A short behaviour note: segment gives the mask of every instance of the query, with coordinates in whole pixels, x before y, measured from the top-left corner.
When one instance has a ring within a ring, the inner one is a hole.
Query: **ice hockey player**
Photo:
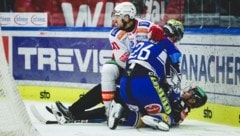
[[[190,111],[189,108],[197,107],[205,104],[207,98],[204,92],[198,87],[194,89],[189,89],[188,91],[184,92],[181,98],[185,98],[183,102],[183,100],[178,103],[170,103],[166,94],[159,84],[159,82],[165,73],[165,64],[167,60],[167,55],[171,63],[179,63],[180,52],[174,47],[173,43],[167,38],[155,44],[151,42],[141,42],[136,45],[133,49],[129,57],[127,64],[127,68],[125,73],[122,77],[120,83],[120,95],[124,102],[128,105],[128,109],[122,108],[120,104],[114,103],[111,105],[110,112],[108,119],[108,124],[111,129],[115,129],[118,121],[121,117],[121,112],[127,112],[127,124],[133,126],[138,127],[142,122],[147,125],[160,130],[167,131],[169,130],[169,126],[175,124],[178,119],[178,115],[184,116],[186,112]],[[180,108],[180,112],[174,116],[172,110],[179,111]],[[172,95],[175,93],[169,93],[171,94],[170,98],[174,101],[178,99],[178,97],[172,99]],[[178,92],[178,90],[170,90],[174,91]],[[172,109],[171,106],[175,107]],[[180,119],[184,119],[183,117]]]
[[[161,115],[157,117],[152,115],[144,115],[141,119],[141,121],[148,126],[153,127],[151,128],[157,129],[155,128],[162,130],[168,130],[168,127],[171,127],[180,125],[188,115],[190,113],[191,109],[198,108],[204,105],[207,101],[207,96],[203,89],[200,87],[195,85],[191,85],[183,90],[182,92],[177,92],[172,90],[172,91],[167,94],[170,95],[169,100],[172,107],[172,112],[167,116],[163,115],[165,114],[159,114]]]
[[[113,21],[117,27],[111,30],[109,37],[110,43],[112,47],[113,53],[113,59],[105,64],[103,66],[101,72],[101,81],[102,99],[105,106],[106,116],[108,116],[110,104],[115,97],[116,87],[116,81],[120,76],[123,70],[126,66],[126,62],[133,46],[134,45],[141,41],[147,41],[152,40],[158,42],[164,38],[164,33],[162,29],[158,26],[151,22],[147,20],[136,19],[136,7],[132,3],[128,2],[123,2],[117,5],[116,5],[113,11],[112,16]]]

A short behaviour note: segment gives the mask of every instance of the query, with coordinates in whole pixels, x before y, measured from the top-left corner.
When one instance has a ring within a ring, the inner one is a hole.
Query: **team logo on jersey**
[[[146,110],[148,114],[155,114],[160,113],[162,109],[161,105],[154,103],[156,104],[151,104],[147,105],[144,107]]]
[[[119,50],[120,48],[116,42],[112,42],[111,45],[112,45],[112,49],[115,50]]]
[[[141,21],[140,23],[139,21],[139,26],[144,26],[149,27],[150,26],[150,22],[146,21]]]

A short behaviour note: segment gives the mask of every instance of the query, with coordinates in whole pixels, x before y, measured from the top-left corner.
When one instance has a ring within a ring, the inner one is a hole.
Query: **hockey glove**
[[[168,76],[167,74],[166,79],[168,84],[173,87],[174,91],[176,88],[180,90],[181,88],[181,73],[177,73],[177,74],[173,76]]]

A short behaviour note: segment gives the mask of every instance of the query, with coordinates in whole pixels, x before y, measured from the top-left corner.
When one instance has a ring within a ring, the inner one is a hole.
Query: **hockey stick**
[[[49,120],[44,118],[39,112],[35,106],[36,105],[31,104],[33,105],[30,105],[30,109],[35,118],[43,124],[59,124],[59,122],[55,120]],[[92,119],[90,120],[86,120],[88,121],[82,120],[78,120],[68,121],[63,124],[78,123],[102,123],[106,121],[103,119]],[[52,109],[50,107],[46,106],[47,111],[51,113],[52,114],[53,114]]]
[[[44,124],[58,124],[58,122],[57,121],[49,120],[45,119],[39,112],[35,106],[36,105],[31,104],[33,105],[30,105],[30,109],[34,117],[39,121]]]
[[[59,122],[55,120],[48,120],[43,117],[39,112],[35,106],[36,105],[31,104],[33,105],[30,105],[30,109],[34,116],[37,120],[44,124],[59,124]],[[79,120],[75,120],[73,121],[67,121],[63,124],[76,123],[85,123],[83,121]],[[52,111],[51,112],[52,114]]]
[[[53,112],[51,108],[47,106],[45,106],[46,110],[50,113],[53,114]]]
[[[101,118],[97,119],[93,119],[81,120],[76,120],[68,122],[66,123],[101,123],[106,122],[106,119],[102,119]],[[51,107],[47,106],[45,106],[46,110],[50,113],[54,115],[54,114]]]

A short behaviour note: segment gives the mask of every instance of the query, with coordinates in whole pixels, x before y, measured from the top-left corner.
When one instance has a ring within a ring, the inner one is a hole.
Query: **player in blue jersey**
[[[120,95],[123,100],[128,106],[124,111],[120,104],[113,103],[111,107],[110,114],[108,120],[108,125],[111,129],[115,129],[118,121],[121,117],[121,112],[125,111],[126,116],[127,120],[125,124],[134,126],[138,128],[141,121],[146,125],[165,131],[169,130],[169,126],[177,124],[180,121],[179,116],[187,109],[186,114],[190,111],[189,109],[201,106],[206,103],[207,98],[205,94],[200,87],[196,87],[193,89],[189,89],[183,93],[182,97],[176,92],[169,92],[168,98],[167,95],[162,88],[159,83],[161,80],[165,80],[165,65],[168,57],[171,64],[179,63],[180,58],[181,54],[175,47],[171,41],[167,38],[159,43],[147,42],[141,42],[134,46],[133,50],[130,55],[127,63],[127,67],[126,72],[121,79],[120,84]],[[171,103],[169,100],[170,97]],[[188,95],[188,97],[184,96]]]
[[[136,112],[142,114],[158,116],[159,115],[169,115],[171,112],[171,107],[167,97],[164,91],[159,84],[162,80],[165,81],[165,65],[168,57],[172,64],[180,62],[181,53],[175,47],[173,43],[167,38],[166,38],[160,42],[155,44],[152,42],[141,42],[137,44],[133,47],[127,63],[126,74],[121,78],[120,87],[120,95],[123,100],[130,108],[135,107],[138,109]],[[169,129],[168,125],[163,124],[163,126],[159,129],[163,130],[167,130]],[[110,128],[114,128],[116,126],[111,121],[111,116],[110,118]],[[137,118],[141,116],[136,115]],[[134,124],[137,124],[134,120]]]

